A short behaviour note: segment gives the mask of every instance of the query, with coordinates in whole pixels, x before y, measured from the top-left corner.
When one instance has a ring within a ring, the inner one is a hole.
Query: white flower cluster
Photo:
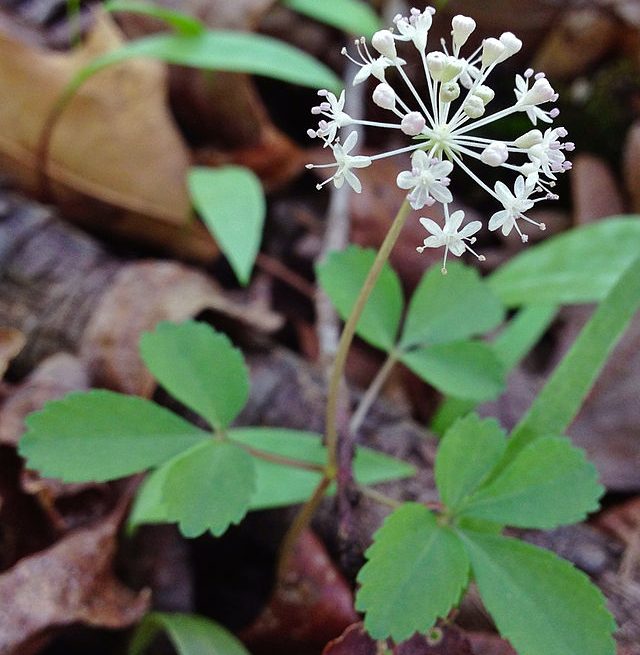
[[[524,242],[528,241],[518,221],[527,221],[545,230],[545,225],[526,217],[525,213],[541,200],[558,198],[552,191],[557,175],[571,168],[563,153],[573,150],[573,143],[560,141],[568,135],[564,128],[532,129],[513,141],[484,138],[475,134],[476,130],[517,112],[525,112],[534,127],[540,122],[551,123],[559,111],[542,107],[556,101],[558,96],[543,73],[534,74],[530,69],[515,78],[515,103],[508,107],[491,112],[488,108],[496,95],[486,82],[496,67],[521,49],[523,43],[509,31],[496,38],[486,38],[469,57],[462,57],[460,52],[477,26],[472,18],[459,15],[452,19],[451,50],[442,42],[442,50],[427,52],[427,41],[435,9],[428,7],[423,11],[413,8],[408,17],[398,15],[394,20],[396,30],[381,30],[372,37],[370,50],[363,38],[356,40],[357,59],[343,50],[343,54],[360,67],[353,84],[359,84],[373,77],[378,83],[373,92],[372,101],[391,115],[389,122],[355,120],[344,112],[345,92],[338,97],[326,90],[318,91],[323,100],[311,112],[321,117],[317,129],[308,131],[309,136],[319,138],[334,151],[335,163],[317,165],[309,164],[307,168],[336,168],[334,174],[317,188],[331,181],[339,188],[346,182],[358,193],[362,186],[353,169],[366,167],[376,160],[411,152],[411,168],[398,174],[397,185],[408,192],[408,201],[416,211],[439,202],[444,206],[445,225],[441,227],[428,217],[419,219],[430,234],[419,249],[445,246],[443,272],[448,252],[460,257],[467,249],[482,260],[470,247],[482,223],[474,221],[462,228],[464,213],[460,210],[449,213],[449,204],[454,200],[449,187],[451,174],[456,166],[478,184],[503,207],[489,219],[488,227],[508,235],[514,228]],[[411,145],[372,156],[352,155],[357,139],[357,132],[351,132],[341,144],[338,134],[339,129],[355,124],[397,130],[411,138]],[[425,93],[423,98],[404,71],[406,61],[397,55],[396,44],[410,41],[418,51],[425,77]],[[491,167],[503,167],[515,172],[514,190],[498,181],[492,190],[468,164],[472,159]],[[387,80],[393,70],[394,81],[401,81],[406,88],[399,94]],[[406,97],[416,104],[412,108],[405,101]]]

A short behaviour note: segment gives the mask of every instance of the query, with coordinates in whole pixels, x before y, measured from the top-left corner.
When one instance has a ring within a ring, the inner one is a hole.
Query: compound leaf
[[[614,655],[616,648],[611,634],[616,625],[606,608],[604,597],[598,588],[592,584],[586,575],[552,553],[515,539],[484,533],[466,531],[462,534],[471,562],[472,570],[482,599],[502,635],[509,640],[519,655]]]
[[[584,451],[572,445],[568,438],[554,437],[542,437],[525,447],[507,467],[486,486],[478,490],[464,505],[464,515],[480,518],[518,527],[547,529],[583,520],[588,513],[598,508],[598,501],[604,490],[598,483],[598,475],[595,468],[586,458]]]
[[[475,414],[470,414],[456,421],[446,433],[439,446],[435,465],[435,478],[442,502],[452,511],[462,500],[476,490],[489,475],[503,454],[506,448],[506,436],[495,419],[481,419]]]
[[[266,208],[264,193],[260,181],[251,170],[240,166],[225,166],[218,168],[195,167],[191,169],[188,176],[188,184],[192,200],[195,207],[231,265],[239,281],[246,285],[249,279],[261,241]]]
[[[60,400],[48,402],[43,409],[28,416],[26,420],[27,431],[19,443],[19,453],[27,459],[27,465],[47,477],[56,477],[68,482],[101,481],[123,477],[158,465],[207,438],[207,433],[169,411],[145,399],[104,390],[73,393]]]
[[[439,617],[444,617],[458,601],[468,579],[469,563],[463,544],[449,528],[438,525],[435,515],[422,505],[415,503],[406,503],[392,513],[375,534],[373,544],[366,552],[367,562],[358,575],[361,586],[356,596],[356,609],[365,612],[365,628],[374,639],[392,638],[396,641],[403,641],[416,632],[426,633]]]
[[[232,523],[239,523],[248,511],[251,498],[255,489],[255,469],[252,457],[241,448],[230,442],[211,439],[174,458],[166,467],[162,490],[162,501],[169,521],[177,522],[182,535],[190,538],[199,536],[208,530],[215,536],[221,536]]]
[[[247,401],[249,390],[248,372],[241,352],[233,346],[226,335],[217,332],[207,324],[192,321],[179,324],[165,322],[159,323],[154,331],[143,334],[140,341],[141,356],[151,372],[161,385],[175,398],[202,416],[216,429],[224,428],[236,417]]]
[[[501,303],[489,287],[479,276],[476,270],[457,262],[452,262],[447,266],[448,274],[443,276],[438,265],[432,267],[422,278],[411,299],[408,309],[400,344],[404,350],[415,346],[450,342],[465,339],[473,335],[483,334],[496,327],[503,321],[504,311]]]
[[[136,630],[129,647],[129,655],[141,655],[152,643],[158,632],[165,631],[179,655],[202,655],[206,653],[212,655],[251,655],[238,639],[222,626],[211,620],[200,616],[177,613],[167,613],[153,612],[146,615]]]
[[[421,378],[445,394],[480,402],[496,398],[504,390],[505,380],[504,368],[499,358],[490,346],[481,342],[469,341],[448,342],[401,352],[398,358]]]
[[[353,245],[344,250],[331,253],[326,260],[317,266],[317,274],[320,285],[331,300],[341,317],[346,320],[350,314],[376,255],[375,251]],[[397,275],[389,265],[384,265],[378,280],[359,321],[356,332],[362,338],[378,348],[389,350],[394,346],[403,308],[404,301],[400,281]]]

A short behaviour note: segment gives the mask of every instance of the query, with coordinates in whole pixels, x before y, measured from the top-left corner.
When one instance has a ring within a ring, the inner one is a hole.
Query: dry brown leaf
[[[13,328],[6,328],[0,327],[0,380],[2,379],[12,359],[18,355],[26,343],[26,337],[22,332]]]
[[[116,549],[116,538],[122,511],[118,510],[96,526],[75,531],[48,549],[22,560],[0,577],[0,597],[3,601],[0,616],[0,654],[5,655],[23,655],[32,641],[43,637],[49,630],[76,623],[99,627],[124,628],[140,620],[149,607],[149,595],[147,591],[136,593],[123,586],[112,574],[112,564]]]
[[[83,217],[92,227],[156,244],[183,255],[206,259],[215,255],[216,249],[204,227],[190,220],[190,206],[185,179],[190,162],[189,153],[166,107],[166,71],[163,64],[148,60],[131,60],[104,70],[89,80],[64,110],[52,133],[47,170],[52,197],[72,216]],[[43,128],[57,99],[77,71],[97,56],[118,48],[123,42],[120,32],[108,15],[99,13],[85,44],[67,53],[54,52],[17,38],[11,26],[0,24],[0,93],[3,99],[0,109],[0,163],[3,169],[29,190],[39,190],[37,151]]]
[[[393,655],[474,655],[466,638],[457,629],[443,629],[440,640],[430,641],[422,635],[416,635],[407,641],[394,647],[392,651]],[[341,636],[328,644],[321,655],[380,655],[382,651],[378,646],[377,642],[367,635],[361,623],[350,626]]]
[[[181,321],[193,317],[205,310],[211,310],[263,331],[273,331],[281,326],[281,318],[262,305],[232,301],[222,291],[213,280],[191,268],[173,262],[147,261],[125,265],[117,274],[112,284],[104,294],[83,335],[80,350],[82,359],[86,362],[97,386],[105,386],[126,393],[149,397],[155,389],[154,380],[143,364],[138,353],[138,341],[143,331],[152,329],[161,320]]]
[[[302,650],[321,647],[330,639],[339,633],[358,618],[353,606],[352,594],[349,586],[329,558],[325,548],[317,537],[308,530],[301,537],[292,557],[282,583],[278,585],[268,604],[252,625],[242,633],[242,638],[252,652],[298,653]]]
[[[602,159],[590,154],[578,154],[573,159],[573,168],[571,178],[575,223],[579,225],[587,224],[604,217],[620,214],[624,212],[624,204],[615,178],[609,167]]]

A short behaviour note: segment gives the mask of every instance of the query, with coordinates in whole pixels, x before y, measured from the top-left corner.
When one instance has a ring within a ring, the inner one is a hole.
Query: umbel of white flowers
[[[397,185],[408,192],[407,198],[413,208],[419,210],[436,202],[443,204],[445,221],[443,228],[426,216],[419,220],[430,234],[418,250],[445,246],[443,273],[448,253],[459,256],[467,250],[483,261],[470,247],[482,225],[478,220],[464,225],[464,214],[461,210],[450,212],[449,206],[453,199],[449,176],[456,166],[493,197],[501,207],[489,220],[488,230],[500,230],[507,236],[514,228],[524,243],[528,238],[519,222],[527,222],[545,230],[545,225],[524,216],[538,201],[558,198],[553,192],[557,175],[572,168],[564,153],[575,148],[571,142],[561,142],[568,135],[563,127],[535,129],[538,122],[549,124],[560,114],[556,108],[543,109],[559,97],[545,76],[530,69],[515,77],[515,102],[509,106],[492,112],[489,108],[496,94],[486,81],[496,67],[521,49],[523,43],[509,31],[496,38],[486,38],[475,51],[465,58],[460,51],[476,28],[474,19],[459,14],[452,19],[451,49],[442,41],[442,50],[426,51],[434,8],[428,7],[423,11],[413,8],[408,17],[399,15],[394,20],[396,30],[380,30],[372,36],[373,54],[363,37],[355,41],[357,56],[353,57],[343,48],[343,54],[360,67],[352,84],[357,85],[372,77],[379,81],[372,94],[373,103],[390,113],[389,122],[356,120],[344,112],[345,91],[338,97],[324,89],[317,93],[323,99],[311,112],[321,117],[317,129],[308,131],[309,136],[320,138],[333,152],[335,163],[317,165],[308,163],[307,168],[335,168],[333,175],[317,187],[332,181],[338,189],[346,182],[357,192],[361,192],[361,184],[354,169],[367,167],[379,159],[411,152],[411,166],[397,176]],[[410,138],[410,145],[371,156],[352,154],[357,142],[357,134],[354,130],[341,142],[337,131],[355,124],[395,130]],[[534,128],[512,141],[485,138],[476,134],[477,130],[517,112],[526,113]],[[397,54],[396,44],[400,42],[411,42],[417,51],[424,71],[426,91],[423,98],[404,71],[406,61]],[[480,166],[501,167],[514,172],[513,187],[499,181],[491,189],[474,170]],[[399,82],[407,88],[398,94],[386,78],[395,68],[394,82]]]

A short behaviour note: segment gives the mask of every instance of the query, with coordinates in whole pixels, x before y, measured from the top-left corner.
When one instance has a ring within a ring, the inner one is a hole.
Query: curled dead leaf
[[[118,510],[99,524],[73,532],[48,549],[23,559],[7,572],[0,576],[0,598],[11,600],[3,603],[3,610],[0,614],[0,654],[5,655],[22,655],[30,642],[46,635],[50,630],[76,623],[117,629],[129,626],[140,620],[149,607],[149,595],[147,591],[136,593],[125,587],[113,575],[112,566],[116,548],[116,536],[122,512]]]
[[[26,343],[26,337],[22,332],[13,328],[6,328],[0,327],[0,380],[2,379],[7,369],[9,364],[14,357],[18,355]]]

